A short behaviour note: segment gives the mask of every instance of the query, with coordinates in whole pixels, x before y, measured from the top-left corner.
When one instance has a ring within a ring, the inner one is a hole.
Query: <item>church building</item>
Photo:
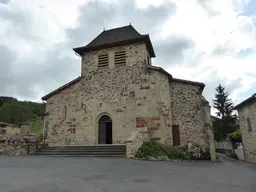
[[[135,140],[139,131],[148,133],[147,140],[152,140],[176,146],[184,146],[190,142],[194,142],[205,148],[209,148],[209,130],[211,130],[211,123],[210,108],[209,104],[202,95],[205,85],[204,83],[181,79],[176,78],[162,68],[153,65],[151,59],[156,57],[149,35],[142,35],[131,25],[126,26],[103,31],[94,39],[85,46],[79,47],[73,49],[81,58],[81,75],[75,79],[42,97],[42,100],[46,101],[45,132],[45,137],[50,146],[110,144],[126,144],[127,141]]]

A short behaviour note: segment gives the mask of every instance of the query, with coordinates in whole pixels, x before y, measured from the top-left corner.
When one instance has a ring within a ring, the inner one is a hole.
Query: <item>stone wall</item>
[[[19,126],[14,125],[10,124],[9,123],[6,127],[6,135],[11,136],[19,135],[21,130]]]
[[[98,143],[98,121],[101,116],[105,114],[109,115],[112,119],[113,135],[113,143],[124,143],[132,131],[142,128],[137,126],[137,119],[144,119],[145,125],[151,128],[151,132],[152,138],[164,142],[171,142],[171,136],[170,130],[171,124],[171,111],[170,84],[167,76],[157,71],[147,69],[147,52],[145,44],[134,44],[127,46],[103,50],[109,52],[110,62],[107,68],[97,68],[97,56],[99,51],[89,53],[83,56],[82,63],[82,76],[80,81],[52,96],[47,101],[46,110],[49,114],[45,120],[48,124],[49,128],[48,139],[51,145],[90,144]],[[114,66],[114,50],[126,49],[127,57],[127,64],[124,66]],[[66,116],[64,111],[67,110]]]
[[[199,85],[177,81],[171,81],[169,76],[158,70],[148,68],[147,51],[145,44],[133,44],[131,45],[118,47],[102,50],[109,53],[109,67],[98,68],[98,55],[102,51],[96,51],[85,54],[82,58],[82,67],[81,78],[67,88],[58,92],[47,99],[46,111],[49,115],[45,117],[45,124],[48,128],[48,141],[50,145],[70,145],[93,144],[98,143],[98,120],[103,115],[107,115],[111,117],[113,130],[112,129],[113,144],[124,143],[132,132],[147,129],[150,139],[168,144],[173,144],[172,131],[172,125],[179,125],[181,146],[194,141],[204,147],[209,147],[207,132],[207,125],[202,114],[203,105],[201,97],[202,91]],[[123,50],[126,49],[126,65],[119,66],[115,66],[114,61],[114,54],[116,50]]]
[[[205,118],[202,114],[203,110],[203,105],[201,97],[202,92],[199,86],[194,85],[186,83],[178,82],[173,82],[171,88],[172,102],[171,100],[172,116],[172,121],[173,125],[178,125],[180,130],[180,141],[181,145],[185,145],[189,142],[194,142],[205,148],[205,147],[209,147],[208,139],[207,134],[207,130],[205,126]]]
[[[149,130],[148,132],[147,128],[142,128],[144,129],[140,129],[133,131],[127,139],[126,142],[126,157],[129,158],[134,158],[137,151],[142,145],[145,142],[150,140],[151,139],[150,137]]]
[[[205,141],[205,145],[204,146],[210,150],[211,158],[212,161],[216,161],[216,151],[214,137],[212,123],[211,111],[211,107],[209,104],[209,102],[205,100],[205,98],[201,96],[201,113],[202,119],[204,123],[204,130],[203,132],[205,133],[204,137],[203,137]]]
[[[245,160],[251,162],[256,162],[256,102],[253,103],[245,105],[239,109],[238,110],[239,117],[239,121],[242,138],[243,143],[244,147],[245,156]],[[246,119],[249,118],[250,118],[251,123],[252,127],[252,131],[249,131],[247,122]]]
[[[26,148],[27,146],[23,144],[18,144],[18,145],[1,143],[0,146],[0,155],[9,156],[22,156],[27,155],[27,151]]]

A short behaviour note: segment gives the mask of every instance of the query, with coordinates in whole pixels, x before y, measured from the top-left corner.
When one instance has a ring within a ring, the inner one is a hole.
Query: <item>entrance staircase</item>
[[[126,145],[122,145],[120,144],[116,145],[108,144],[98,144],[100,145],[95,145],[75,146],[46,146],[33,152],[31,155],[35,155],[54,156],[68,156],[73,157],[77,156],[86,157],[126,157]]]

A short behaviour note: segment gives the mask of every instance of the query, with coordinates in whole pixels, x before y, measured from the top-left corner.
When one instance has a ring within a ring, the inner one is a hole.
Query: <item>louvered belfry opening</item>
[[[116,51],[115,54],[115,65],[125,65],[126,63],[126,51],[124,50],[118,50],[120,51]]]
[[[104,53],[106,54],[102,54],[98,56],[98,67],[107,67],[109,63],[109,57],[108,53]]]

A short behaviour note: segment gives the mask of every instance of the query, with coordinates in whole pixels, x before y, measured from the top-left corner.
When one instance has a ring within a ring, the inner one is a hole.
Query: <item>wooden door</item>
[[[99,122],[99,132],[98,136],[99,134],[98,143],[101,144],[106,144],[106,123],[104,122]]]
[[[173,146],[180,146],[180,138],[179,125],[173,125],[172,128],[173,142]]]

